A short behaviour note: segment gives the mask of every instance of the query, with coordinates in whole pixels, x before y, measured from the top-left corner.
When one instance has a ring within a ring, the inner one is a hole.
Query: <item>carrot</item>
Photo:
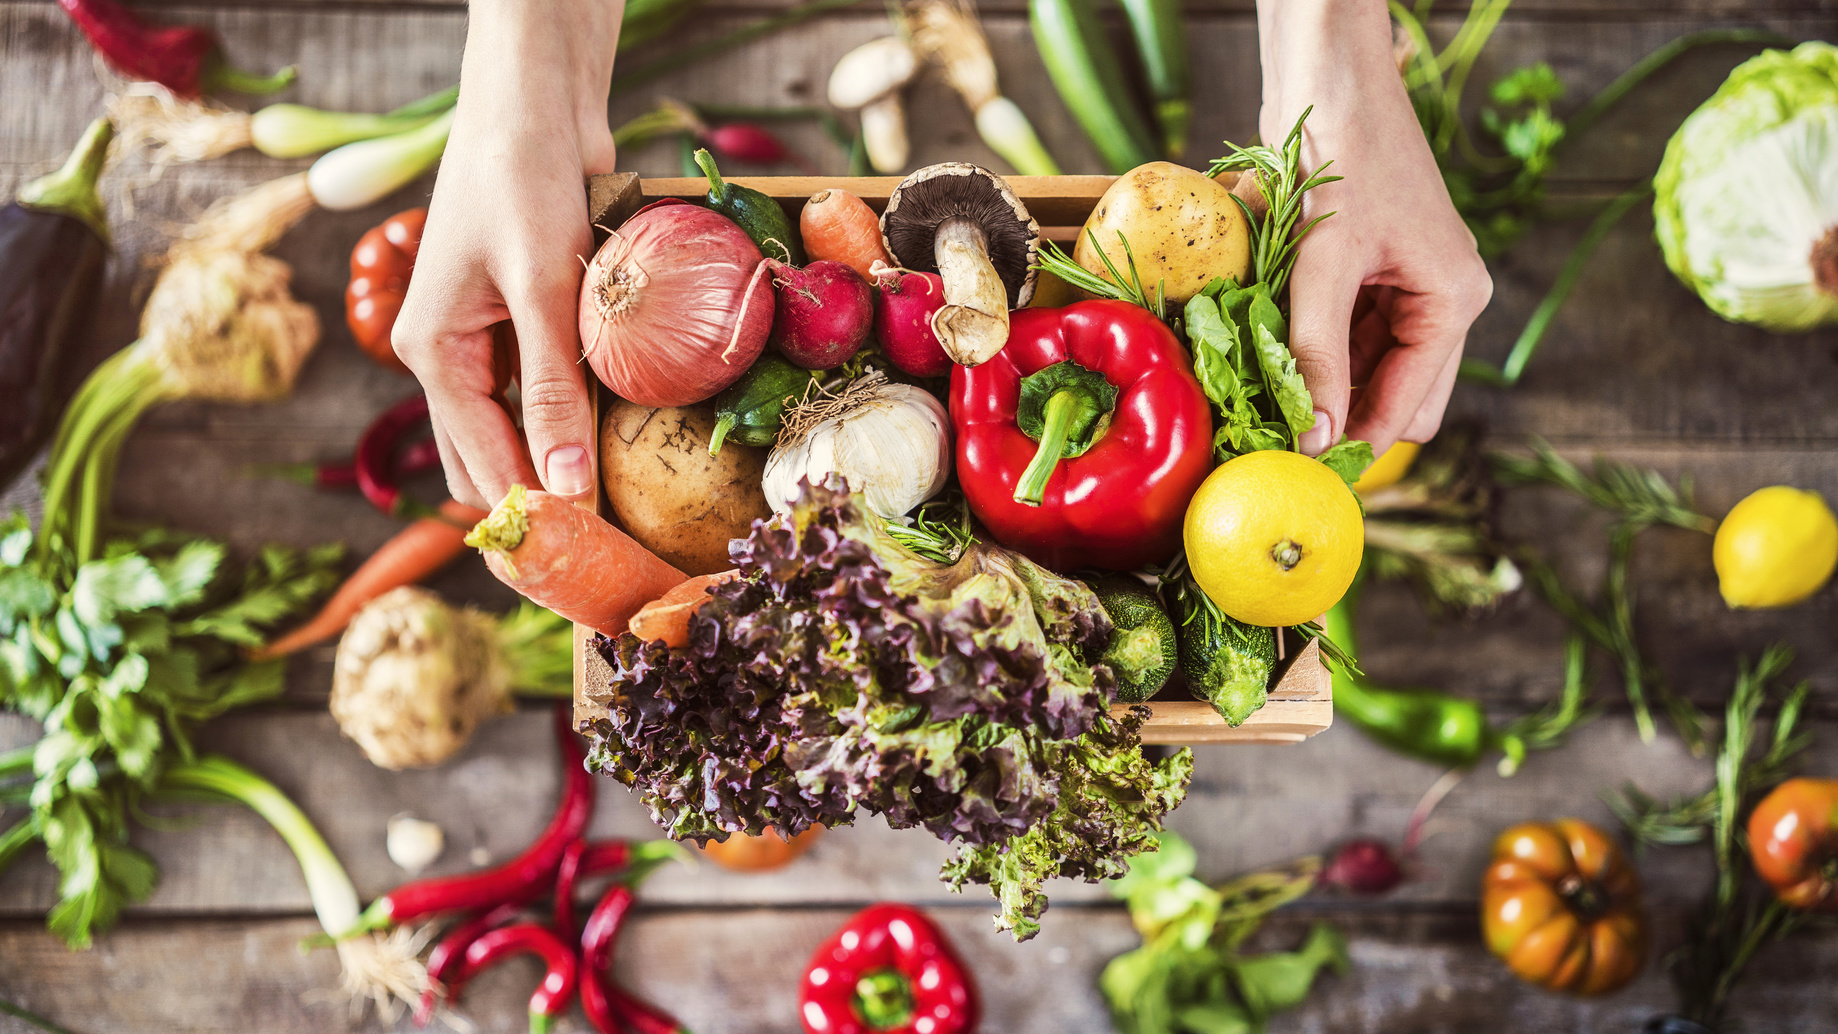
[[[485,512],[450,499],[440,505],[441,517],[426,517],[411,522],[376,551],[346,579],[311,620],[252,653],[252,660],[264,660],[291,654],[339,634],[363,606],[392,589],[420,582],[459,556],[465,549],[466,528],[485,516]]]
[[[466,543],[480,549],[494,575],[530,600],[566,618],[611,636],[624,632],[631,617],[648,601],[655,600],[687,577],[608,522],[561,497],[515,485],[497,507],[465,537]]]
[[[671,589],[660,598],[644,605],[630,620],[630,631],[644,641],[661,641],[668,647],[680,647],[687,644],[689,618],[711,598],[709,591],[712,587],[737,576],[739,571],[728,571],[693,577]]]
[[[838,189],[826,189],[812,196],[802,208],[800,216],[800,230],[805,250],[811,260],[832,260],[848,265],[872,284],[876,281],[872,268],[878,262],[890,267],[895,265],[884,250],[879,219],[865,201],[850,192]]]

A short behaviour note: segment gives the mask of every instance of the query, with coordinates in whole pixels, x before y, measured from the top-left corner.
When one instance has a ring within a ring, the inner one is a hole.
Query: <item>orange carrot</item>
[[[826,189],[812,196],[802,208],[800,216],[800,230],[805,250],[811,260],[832,260],[848,265],[872,284],[875,278],[871,270],[877,261],[891,268],[895,265],[884,250],[879,219],[865,201],[850,192],[838,189]]]
[[[485,512],[450,499],[440,505],[441,518],[430,517],[414,520],[373,553],[333,594],[318,613],[306,623],[253,652],[252,660],[264,660],[291,654],[339,634],[363,606],[391,589],[418,583],[464,553],[466,528],[485,516]]]
[[[587,625],[609,636],[624,633],[630,619],[643,605],[683,582],[686,576],[603,519],[561,497],[516,486],[465,538],[466,543],[480,549],[494,575],[530,600],[576,623]]]
[[[680,647],[687,644],[690,617],[710,599],[709,588],[738,576],[738,570],[728,571],[693,577],[671,589],[660,598],[644,605],[630,620],[630,631],[644,641],[661,641],[668,647]]]

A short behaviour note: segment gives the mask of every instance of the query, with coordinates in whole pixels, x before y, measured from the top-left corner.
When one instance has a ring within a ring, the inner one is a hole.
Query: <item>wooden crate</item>
[[[1265,706],[1234,730],[1206,703],[1167,694],[1148,703],[1154,714],[1143,730],[1143,742],[1161,744],[1246,743],[1296,743],[1329,728],[1333,715],[1330,677],[1313,641],[1287,658]],[[1011,177],[1007,180],[1050,238],[1070,241],[1113,178],[1106,176]],[[688,178],[641,179],[630,173],[595,176],[588,183],[590,216],[599,233],[617,226],[641,206],[666,197],[700,198],[706,190],[705,180]],[[757,189],[780,201],[794,217],[803,200],[823,188],[841,188],[857,194],[879,211],[900,177],[734,177],[729,182]],[[577,723],[604,717],[605,710],[585,700],[584,686],[606,683],[612,672],[589,644],[591,629],[575,626],[575,710]],[[603,493],[596,491],[595,511],[605,513]],[[599,385],[590,377],[598,417]]]

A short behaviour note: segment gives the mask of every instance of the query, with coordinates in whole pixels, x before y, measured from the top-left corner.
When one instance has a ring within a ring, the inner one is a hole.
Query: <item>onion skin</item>
[[[764,349],[773,321],[774,303],[770,280],[758,248],[735,223],[718,213],[669,198],[640,210],[615,231],[587,268],[580,300],[579,327],[585,357],[603,383],[623,399],[654,407],[687,406],[708,399],[742,376]]]
[[[873,291],[859,273],[844,263],[828,260],[813,261],[801,269],[776,260],[768,260],[777,299],[769,343],[789,361],[808,370],[828,370],[847,362],[867,340],[874,325]]]
[[[936,377],[946,375],[953,365],[932,327],[933,314],[945,304],[941,277],[934,273],[894,272],[879,278],[874,326],[876,337],[890,361],[903,372],[916,377]]]

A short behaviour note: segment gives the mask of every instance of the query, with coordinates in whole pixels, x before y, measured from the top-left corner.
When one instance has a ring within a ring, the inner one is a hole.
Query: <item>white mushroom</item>
[[[914,76],[919,65],[915,54],[902,37],[890,36],[873,40],[850,51],[837,62],[828,84],[828,102],[842,110],[859,110],[864,144],[872,168],[883,173],[897,173],[905,167],[910,153],[901,90]]]

